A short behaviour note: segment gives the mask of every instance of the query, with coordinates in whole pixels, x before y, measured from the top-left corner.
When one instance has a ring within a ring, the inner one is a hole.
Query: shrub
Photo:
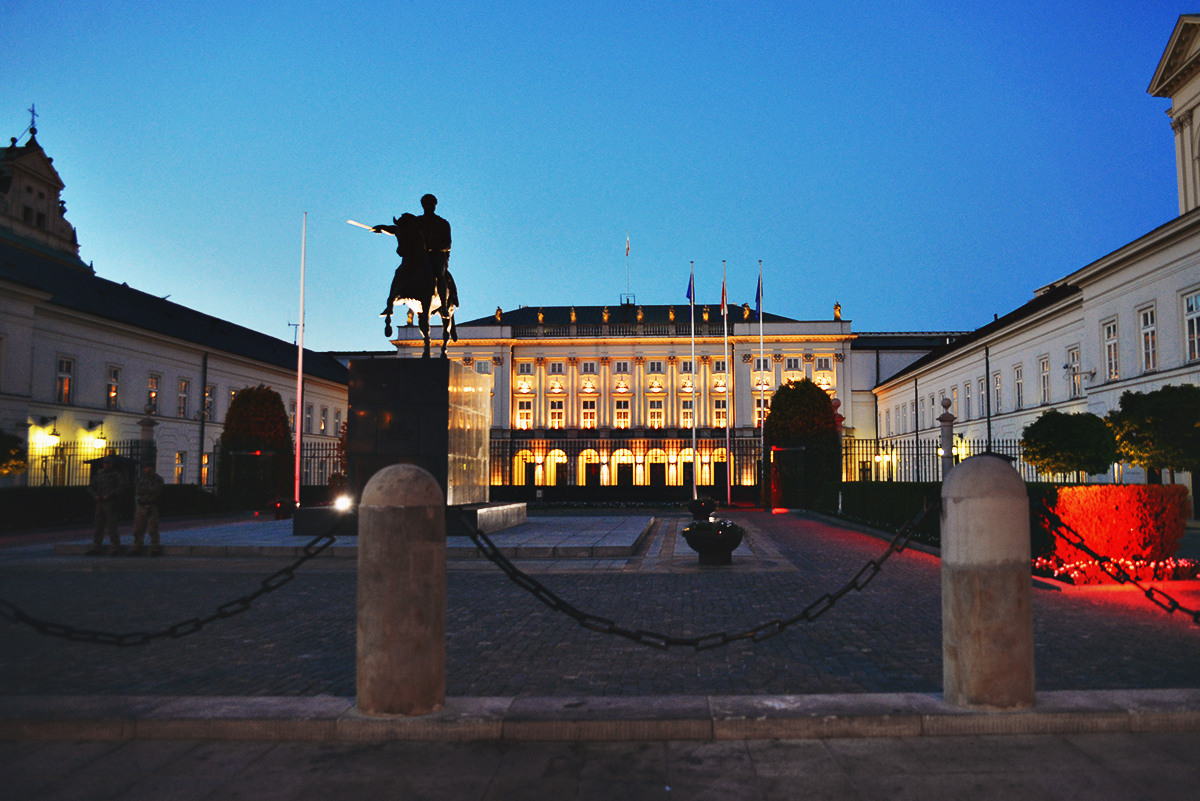
[[[1120,408],[1109,413],[1105,420],[1113,429],[1121,457],[1147,470],[1147,483],[1159,483],[1161,470],[1200,472],[1200,385],[1168,385],[1149,393],[1124,392],[1120,400]]]
[[[1024,429],[1022,439],[1024,460],[1045,474],[1066,474],[1079,472],[1093,474],[1105,473],[1116,459],[1116,442],[1112,431],[1102,418],[1092,413],[1066,414],[1051,408]]]
[[[223,504],[231,508],[264,508],[275,500],[290,498],[293,478],[294,455],[288,419],[280,394],[263,385],[241,390],[230,404],[226,417],[225,427],[219,443],[218,485]]]
[[[814,383],[805,379],[798,382],[789,382],[778,389],[772,399],[769,413],[764,423],[765,456],[772,459],[772,472],[769,483],[773,492],[782,496],[784,505],[823,510],[835,510],[841,478],[841,444],[834,410],[829,395]],[[772,447],[805,449],[801,451],[771,453]]]

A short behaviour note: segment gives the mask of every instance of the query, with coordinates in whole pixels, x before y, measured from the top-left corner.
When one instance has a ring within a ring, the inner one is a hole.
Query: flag
[[[686,299],[690,301],[694,301],[694,273],[690,273],[689,282],[686,293]]]
[[[627,234],[626,253],[627,258],[630,254],[630,242],[629,237]]]
[[[761,313],[762,293],[763,289],[762,282],[762,276],[760,272],[756,296],[756,320],[761,320]]]
[[[726,290],[726,284],[724,275],[723,274],[722,287],[722,292],[721,299],[722,311],[721,309],[723,315],[727,315],[727,306],[728,306]]]

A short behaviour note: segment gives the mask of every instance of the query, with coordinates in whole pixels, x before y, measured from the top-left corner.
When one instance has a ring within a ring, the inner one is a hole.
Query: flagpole
[[[295,507],[299,507],[300,500],[302,450],[303,386],[303,364],[305,317],[305,273],[307,212],[303,216],[300,286],[300,297],[297,356],[297,376],[295,430],[294,500]]]
[[[691,399],[693,412],[691,419],[693,477],[692,488],[694,501],[698,497],[697,484],[698,459],[697,448],[697,425],[698,407],[696,402],[697,390],[697,369],[695,343],[695,303],[694,280],[694,260],[690,267],[689,290],[691,334],[691,371],[692,388]]]
[[[759,424],[760,430],[760,449],[759,474],[760,490],[764,481],[766,460],[765,445],[765,382],[760,375],[760,410],[761,420]],[[762,309],[763,299],[762,259],[759,259],[759,278],[756,308],[760,329],[760,362],[765,369],[765,358]]]
[[[722,295],[722,310],[724,326],[724,348],[723,357],[725,361],[726,373],[726,388],[725,392],[726,406],[725,438],[726,444],[726,472],[727,506],[731,506],[732,458],[730,436],[730,421],[733,410],[731,400],[733,382],[730,378],[733,374],[733,366],[729,351],[728,334],[728,308],[726,284],[726,261],[723,260]]]

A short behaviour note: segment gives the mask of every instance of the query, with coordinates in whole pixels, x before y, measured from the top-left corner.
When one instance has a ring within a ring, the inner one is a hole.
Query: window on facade
[[[150,414],[158,414],[159,408],[159,376],[151,375],[148,380],[147,404]]]
[[[492,374],[492,362],[488,359],[478,359],[474,361],[474,367],[476,373],[483,374]]]
[[[727,401],[724,399],[715,399],[713,403],[714,405],[714,425],[717,427],[725,427],[727,424]]]
[[[1014,409],[1022,409],[1024,406],[1023,381],[1023,366],[1018,365],[1013,368],[1014,388]]]
[[[552,400],[549,402],[550,414],[550,427],[556,429],[563,428],[565,424],[565,413],[564,409],[565,401],[561,400]]]
[[[174,475],[175,479],[175,484],[182,484],[186,483],[186,475],[187,453],[180,451],[175,453]]]
[[[561,375],[564,373],[563,364],[562,362],[555,361],[549,363],[549,373],[553,375]]]
[[[754,370],[758,372],[765,372],[771,370],[771,359],[768,357],[754,357]]]
[[[754,400],[755,404],[755,427],[762,427],[769,412],[770,406],[770,399],[759,396],[755,396]]]
[[[206,487],[211,486],[209,468],[209,454],[205,453],[201,453],[200,461],[201,481],[201,486]]]
[[[726,372],[726,362],[722,358],[717,360],[713,360],[713,372],[722,374]]]
[[[107,376],[105,395],[105,403],[106,409],[112,410],[116,410],[120,408],[120,382],[121,372],[120,368],[114,367],[108,367],[106,372]]]
[[[1081,396],[1081,383],[1082,385],[1080,348],[1078,346],[1067,349],[1067,367],[1070,383],[1070,398],[1077,398]]]
[[[1110,381],[1119,379],[1119,346],[1117,322],[1113,320],[1102,325],[1105,360],[1105,379]]]
[[[963,386],[964,392],[963,420],[967,420],[971,419],[972,412],[971,405],[971,384],[968,380]]]
[[[532,400],[519,400],[517,403],[517,428],[522,429],[532,429],[533,421]]]
[[[831,371],[831,357],[816,357],[815,362],[815,367],[816,371],[828,372]]]
[[[182,379],[178,382],[177,405],[177,417],[186,419],[189,415],[189,399],[190,381]]]
[[[1039,358],[1039,403],[1043,405],[1051,403],[1050,378],[1050,361],[1048,356]]]
[[[342,422],[342,414],[340,410],[335,410],[334,415],[334,426],[333,435],[339,437],[341,436]]]
[[[629,399],[619,399],[614,402],[614,427],[619,428],[629,428],[631,424],[630,403]]]
[[[924,429],[926,426],[926,414],[924,397],[919,400],[919,426],[918,430]]]
[[[593,399],[581,401],[581,428],[593,429],[597,427],[597,402]]]
[[[664,400],[659,399],[653,399],[648,402],[649,411],[648,420],[650,428],[662,428],[665,424]]]
[[[215,409],[216,385],[208,385],[205,387],[203,415],[205,420],[210,422],[215,420]]]
[[[680,416],[681,425],[687,428],[691,428],[694,423],[694,401],[689,399],[681,401]]]
[[[785,367],[787,371],[801,371],[801,360],[797,357],[788,357],[785,361]]]
[[[596,374],[596,363],[591,361],[581,362],[580,369],[581,374]]]
[[[693,370],[693,365],[690,360],[686,360],[681,362],[680,370],[681,374],[692,374]]]
[[[1002,378],[1000,372],[994,372],[993,378],[992,412],[999,415],[1002,411]]]
[[[313,433],[313,427],[314,407],[310,404],[306,404],[305,408],[304,425],[304,433],[310,434]]]
[[[988,413],[986,395],[986,379],[981,377],[978,381],[979,415],[983,416]]]
[[[294,400],[289,402],[289,430],[294,432],[296,428],[296,403]]]
[[[654,360],[648,361],[648,372],[660,374],[664,372],[662,361]]]
[[[629,374],[629,361],[614,361],[614,373],[621,374]]]
[[[1185,296],[1184,301],[1185,331],[1187,362],[1200,361],[1200,292]]]
[[[520,362],[517,366],[517,371],[519,375],[532,375],[533,369],[532,371],[533,364],[530,362]]]
[[[73,400],[74,376],[76,363],[74,359],[59,357],[58,361],[56,383],[56,402],[62,404],[70,404]]]
[[[958,419],[958,391],[957,387],[951,387],[951,413]]]
[[[893,410],[893,414],[895,422],[896,430],[896,434],[900,433],[900,407],[896,406]]]
[[[1142,359],[1142,372],[1149,372],[1157,370],[1156,335],[1156,320],[1155,309],[1152,307],[1139,311],[1141,331]]]
[[[320,411],[319,424],[319,433],[323,435],[328,433],[328,411],[327,407],[322,407]]]
[[[891,410],[885,410],[885,428],[887,436],[892,436],[892,415]]]

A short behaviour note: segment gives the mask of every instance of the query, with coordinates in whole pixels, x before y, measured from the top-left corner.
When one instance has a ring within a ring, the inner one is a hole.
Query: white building
[[[877,386],[880,437],[936,439],[942,397],[950,398],[956,434],[968,440],[986,440],[989,422],[993,440],[1019,440],[1025,427],[1050,407],[1067,412],[1089,411],[1102,416],[1119,406],[1122,392],[1149,392],[1170,384],[1200,384],[1200,213],[1197,132],[1191,124],[1193,110],[1200,102],[1200,16],[1183,16],[1179,21],[1149,89],[1151,94],[1173,98],[1171,117],[1176,136],[1181,216],[1051,284],[1035,290],[1033,299],[1018,309],[913,363]],[[1144,481],[1142,471],[1117,464],[1107,480]],[[1191,486],[1192,477],[1185,474],[1176,479]]]
[[[28,437],[31,468],[15,484],[79,484],[88,480],[80,462],[138,438],[147,405],[154,419],[159,471],[169,482],[209,484],[216,480],[209,465],[232,395],[242,388],[266,383],[294,405],[296,382],[296,346],[102,278],[78,257],[78,242],[59,195],[63,184],[32,132],[29,141],[0,150],[0,429]],[[306,351],[304,430],[315,441],[334,443],[347,409],[347,370],[331,356]]]

